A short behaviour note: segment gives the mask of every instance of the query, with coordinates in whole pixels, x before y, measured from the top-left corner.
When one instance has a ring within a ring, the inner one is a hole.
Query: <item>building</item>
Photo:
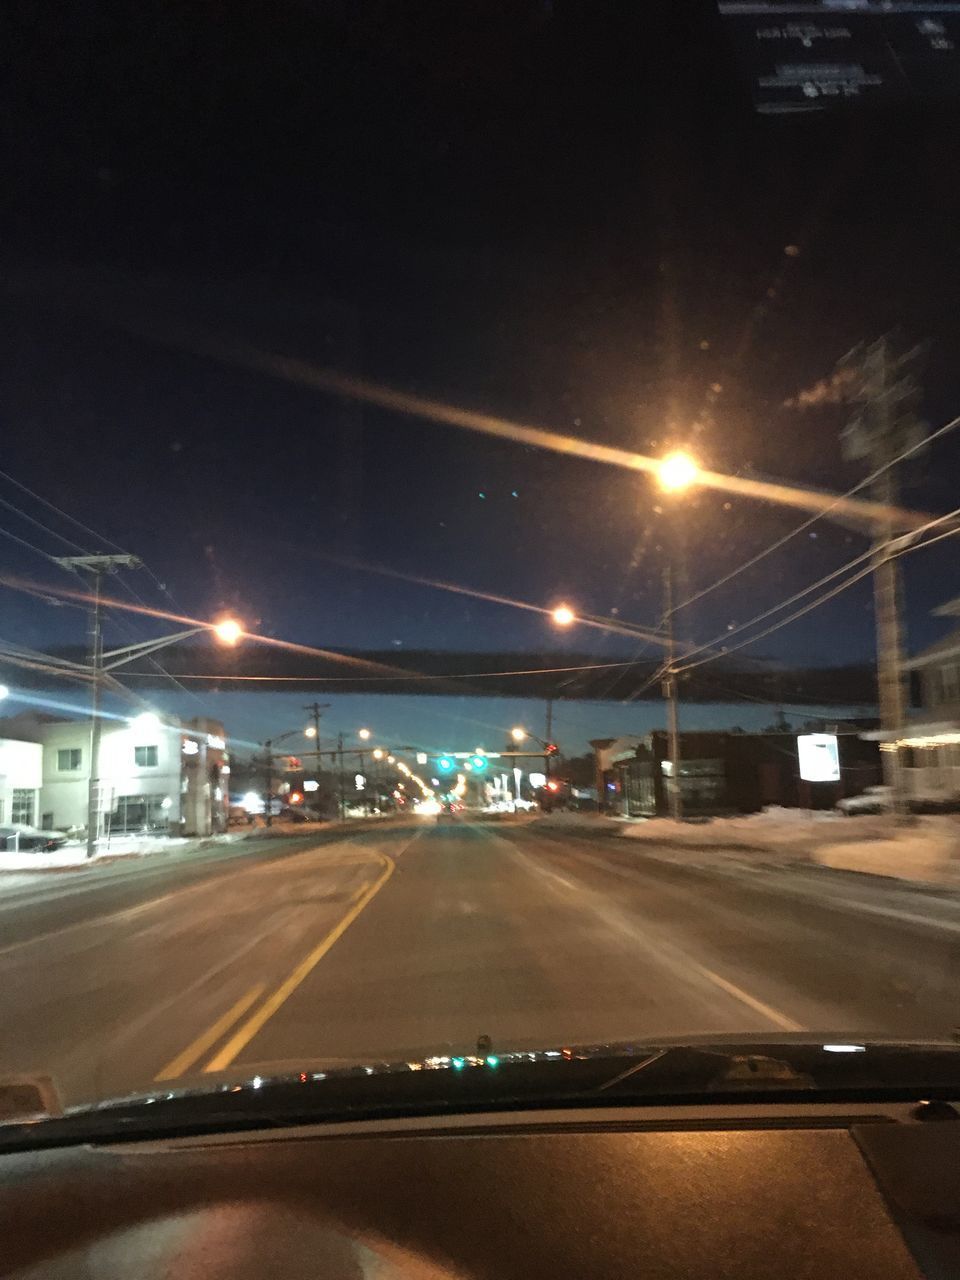
[[[42,780],[42,747],[37,743],[16,738],[0,738],[0,825],[33,826],[38,825],[39,799]]]
[[[680,735],[680,788],[684,816],[711,816],[755,812],[767,806],[831,809],[841,797],[859,794],[868,786],[881,782],[879,746],[864,739],[855,725],[824,726],[831,733],[836,733],[840,768],[839,782],[811,782],[801,779],[796,733],[687,732]],[[608,813],[628,817],[666,816],[670,810],[666,784],[672,769],[667,732],[655,730],[641,738],[600,739],[592,742],[597,763],[598,793],[605,798],[601,808]]]
[[[868,736],[880,742],[881,750],[900,750],[903,780],[908,802],[913,808],[951,809],[960,807],[960,628],[956,628],[917,655],[905,665],[918,676],[921,709],[900,732],[875,732]],[[960,597],[946,602],[933,611],[934,616],[960,618]]]
[[[101,835],[146,831],[176,835],[206,835],[226,829],[229,764],[222,724],[204,719],[163,721],[149,712],[126,721],[104,721],[100,751],[100,793]],[[42,755],[42,775],[39,783],[38,824],[46,829],[77,831],[86,828],[90,770],[90,722],[29,713],[3,722],[7,731],[37,746]]]

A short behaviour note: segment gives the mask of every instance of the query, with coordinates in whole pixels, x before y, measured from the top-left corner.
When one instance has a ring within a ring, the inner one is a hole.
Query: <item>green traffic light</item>
[[[455,1070],[462,1070],[465,1065],[465,1060],[462,1058],[452,1058],[452,1065]]]
[[[499,1058],[494,1055],[488,1055],[486,1059],[486,1063],[489,1067],[494,1068],[498,1067],[499,1063]]]

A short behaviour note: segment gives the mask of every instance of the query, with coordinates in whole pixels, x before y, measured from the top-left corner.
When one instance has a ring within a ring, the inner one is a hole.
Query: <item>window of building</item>
[[[166,830],[168,825],[168,814],[161,795],[132,795],[117,797],[113,811],[107,817],[107,830],[112,833],[117,832],[145,832]]]
[[[14,825],[32,826],[34,821],[35,791],[30,789],[14,789],[12,797],[11,820]]]
[[[41,815],[41,830],[53,830],[54,826],[54,812],[48,812]]]
[[[77,771],[81,769],[82,763],[82,748],[67,748],[65,749],[59,749],[57,755],[57,763],[58,771]]]
[[[148,746],[135,746],[135,764],[139,767],[156,767],[158,764],[158,748],[155,744]]]

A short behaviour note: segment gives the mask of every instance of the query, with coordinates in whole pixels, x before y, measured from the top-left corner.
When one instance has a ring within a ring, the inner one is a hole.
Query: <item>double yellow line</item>
[[[240,1026],[203,1068],[204,1072],[218,1072],[228,1067],[270,1018],[285,1002],[341,937],[381,889],[396,869],[395,861],[386,854],[377,853],[385,869],[373,883],[364,882],[355,893],[349,910],[273,992]],[[168,1062],[154,1078],[158,1082],[173,1079],[185,1073],[233,1027],[255,1005],[266,989],[267,984],[261,982],[254,985],[229,1009],[180,1053]]]

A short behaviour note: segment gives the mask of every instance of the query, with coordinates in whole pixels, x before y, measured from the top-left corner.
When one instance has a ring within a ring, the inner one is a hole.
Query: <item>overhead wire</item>
[[[709,654],[695,662],[679,665],[675,669],[678,673],[694,669],[709,662],[736,652],[764,638],[822,605],[875,571],[871,562],[832,589],[768,628],[734,646],[728,646],[720,653]],[[771,615],[847,570],[865,559],[874,557],[878,548],[871,548],[867,553],[852,560],[817,583],[742,626],[737,630],[742,630]],[[926,541],[913,542],[892,553],[890,558],[894,559],[932,544],[960,532],[956,527]],[[927,528],[960,515],[960,507],[929,522]],[[904,541],[905,536],[901,535],[889,541],[885,546]],[[923,530],[917,530],[906,536],[913,536]]]
[[[960,414],[919,442],[910,447],[872,472],[822,510],[812,515],[798,526],[722,577],[675,606],[675,612],[687,607],[730,581],[762,560],[825,517],[838,505],[852,497],[892,467],[905,460],[950,431],[960,425]]]

